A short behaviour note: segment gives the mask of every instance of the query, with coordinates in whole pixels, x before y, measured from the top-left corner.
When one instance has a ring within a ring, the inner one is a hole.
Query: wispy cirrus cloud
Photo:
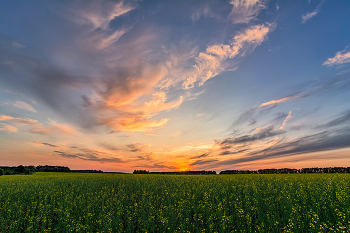
[[[232,23],[236,24],[243,23],[248,23],[257,17],[259,13],[262,9],[266,8],[265,1],[261,0],[231,0],[229,4],[233,5],[232,9],[228,17],[229,18],[231,19]]]
[[[134,152],[142,152],[151,145],[146,145],[139,143],[134,143],[126,145],[129,150],[129,151]]]
[[[75,127],[67,125],[68,124],[62,124],[50,119],[49,118],[49,123],[46,125],[42,125],[25,130],[27,132],[37,134],[52,136],[62,135],[69,136],[76,136],[80,134],[80,133]]]
[[[302,20],[301,21],[302,24],[306,23],[306,22],[317,15],[320,11],[320,9],[324,1],[325,0],[322,0],[315,9],[311,12],[309,12],[301,16]]]
[[[310,19],[315,16],[319,13],[319,9],[317,8],[312,12],[310,12],[304,15],[302,15],[302,23],[305,23]]]
[[[121,1],[117,3],[106,1],[101,1],[97,2],[91,1],[78,6],[80,7],[76,10],[74,10],[75,14],[75,19],[76,23],[90,26],[92,30],[100,28],[105,30],[109,28],[109,25],[112,20],[129,12],[133,10],[137,6],[130,4]]]
[[[0,126],[0,130],[6,130],[10,132],[16,132],[19,130],[15,127],[7,124],[1,124]]]
[[[328,66],[341,65],[350,62],[350,50],[348,49],[347,49],[337,52],[335,56],[331,58],[328,58],[327,61],[324,62],[323,65]]]
[[[198,86],[202,86],[207,80],[216,76],[232,67],[232,59],[238,57],[239,55],[244,56],[249,50],[253,50],[265,40],[267,36],[267,34],[273,30],[276,25],[268,23],[266,24],[256,25],[248,28],[242,31],[235,36],[232,40],[231,44],[217,44],[210,46],[208,46],[205,52],[201,52],[196,58],[196,64],[194,65],[194,69],[186,74],[188,76],[182,84],[184,89],[189,89],[194,87],[197,82]]]
[[[345,123],[350,122],[350,110],[347,111],[341,114],[334,119],[326,123],[318,125],[316,128],[321,128],[326,129],[328,128],[337,126]]]
[[[18,128],[21,127],[25,126],[24,130],[23,131],[37,134],[53,136],[55,135],[62,134],[68,136],[75,136],[80,134],[78,130],[74,127],[70,126],[66,124],[59,123],[50,119],[48,124],[43,124],[35,120],[27,118],[27,119],[18,118],[7,115],[1,115],[0,117],[0,121],[8,122],[13,124],[16,126],[12,126],[8,125],[6,129],[12,132],[17,132]]]
[[[288,115],[283,122],[281,127],[280,128],[282,131],[284,128],[284,127],[289,119],[292,117],[292,111],[290,111]]]
[[[36,120],[31,119],[27,118],[27,119],[18,118],[7,115],[0,115],[0,121],[6,121],[14,123],[18,126],[21,126],[26,125],[34,127],[42,125],[41,123],[40,123]]]
[[[293,98],[295,96],[286,96],[288,97],[284,97],[279,99],[269,101],[261,104],[260,107],[263,107],[271,105],[275,105],[289,100]]]
[[[105,163],[103,162],[114,163],[124,163],[126,162],[121,159],[116,157],[105,157],[97,155],[95,154],[97,153],[84,152],[86,153],[73,153],[62,151],[55,151],[53,152],[65,158],[81,159],[82,160],[98,162]]]
[[[33,106],[25,102],[21,101],[5,101],[7,102],[2,102],[0,105],[10,105],[16,108],[20,109],[29,110],[27,111],[37,112]]]

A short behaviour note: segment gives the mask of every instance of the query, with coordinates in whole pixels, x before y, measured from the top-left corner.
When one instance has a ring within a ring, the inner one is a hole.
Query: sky
[[[136,1],[85,1],[81,0],[63,1],[46,0],[20,1],[2,0],[0,4],[0,162],[1,166],[34,165],[54,165],[67,166],[73,169],[93,169],[107,171],[131,172],[135,170],[165,171],[206,170],[250,170],[270,168],[288,168],[350,166],[350,1],[312,0],[284,1],[263,0],[163,1],[150,0]]]

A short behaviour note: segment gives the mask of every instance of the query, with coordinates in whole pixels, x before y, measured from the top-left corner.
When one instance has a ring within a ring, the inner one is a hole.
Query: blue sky
[[[1,1],[0,7],[0,154],[2,165],[62,165],[77,169],[95,169],[130,172],[137,168],[158,171],[211,169],[215,170],[273,168],[287,167],[296,168],[315,166],[350,166],[350,34],[348,27],[350,20],[350,1],[305,0],[301,1],[233,0],[225,1]]]

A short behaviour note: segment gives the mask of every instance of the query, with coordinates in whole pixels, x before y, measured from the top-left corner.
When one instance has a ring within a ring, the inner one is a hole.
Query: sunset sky
[[[350,166],[350,1],[312,0],[288,1],[257,0],[187,1],[50,1],[22,1],[2,0],[0,4],[0,166],[33,165],[59,165],[77,169],[100,169],[106,171],[131,172],[136,169],[144,169],[152,171],[245,169]]]

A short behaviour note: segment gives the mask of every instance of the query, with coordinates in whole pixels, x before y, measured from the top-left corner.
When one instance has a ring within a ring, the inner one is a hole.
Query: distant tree
[[[17,168],[15,170],[16,173],[24,173],[25,167],[22,165],[21,165],[17,166]]]
[[[5,171],[5,175],[10,175],[14,173],[10,170],[8,169],[7,169]]]
[[[1,168],[0,169],[0,176],[5,174],[4,170]]]
[[[26,167],[24,169],[24,174],[28,175],[32,174],[32,171]]]
[[[149,174],[149,171],[143,170],[134,170],[133,174]]]

